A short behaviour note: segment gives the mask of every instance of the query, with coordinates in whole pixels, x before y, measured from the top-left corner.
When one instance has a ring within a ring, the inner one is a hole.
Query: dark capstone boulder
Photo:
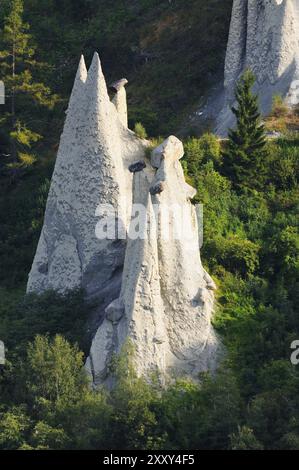
[[[146,164],[143,160],[139,160],[133,163],[129,166],[129,171],[132,173],[140,172],[141,171],[145,168],[146,168]]]
[[[164,188],[164,183],[161,181],[160,181],[150,188],[150,194],[153,195],[158,194],[162,192],[163,192]]]

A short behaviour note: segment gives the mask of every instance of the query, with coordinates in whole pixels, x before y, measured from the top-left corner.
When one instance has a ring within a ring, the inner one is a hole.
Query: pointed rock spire
[[[96,209],[99,204],[108,204],[118,210],[123,200],[130,200],[132,189],[126,195],[123,158],[123,146],[120,123],[117,112],[109,97],[105,80],[102,70],[99,55],[95,53],[87,75],[85,94],[86,109],[84,119],[84,146],[76,172],[77,188],[76,199],[78,203],[77,207],[81,212],[82,218],[85,222],[85,231],[88,227],[89,235],[83,238],[89,251],[91,246],[99,245],[99,240],[95,240],[94,230],[97,224]],[[83,263],[89,263],[90,259],[83,259]]]
[[[91,65],[89,69],[86,84],[87,88],[86,92],[89,105],[89,110],[97,114],[97,116],[87,116],[90,117],[103,118],[108,116],[111,112],[112,107],[108,93],[105,79],[103,74],[100,60],[99,56],[97,52],[95,52],[92,61]]]
[[[76,239],[70,233],[73,224],[72,205],[74,189],[74,175],[81,149],[82,141],[82,129],[85,113],[85,85],[87,74],[84,57],[81,56],[70,99],[63,131],[60,142],[47,202],[44,224],[37,250],[28,280],[27,291],[41,292],[47,289],[67,290],[79,286],[81,280],[80,263]],[[68,259],[67,263],[63,261],[60,253],[65,253]]]
[[[84,114],[83,110],[84,106],[85,88],[85,84],[87,77],[87,71],[85,63],[84,57],[85,56],[81,55],[74,83],[69,102],[68,108],[66,112],[66,120],[64,128],[64,132],[70,128],[78,127],[80,119]]]
[[[213,310],[213,294],[210,288],[210,281],[207,277],[202,265],[200,257],[197,221],[195,210],[189,200],[190,196],[190,187],[186,187],[183,170],[179,160],[183,154],[181,141],[171,136],[153,152],[152,160],[159,165],[152,188],[163,182],[163,191],[152,195],[153,202],[156,206],[156,214],[158,222],[158,236],[159,268],[162,296],[165,307],[165,316],[171,354],[176,359],[167,365],[173,367],[182,372],[186,371],[194,376],[201,371],[211,369],[217,364],[216,358],[219,351],[219,345],[214,331],[211,327],[211,318]],[[160,153],[162,158],[158,159]]]
[[[85,62],[84,56],[85,55],[81,54],[78,68],[76,78],[80,80],[81,80],[84,84],[87,78],[87,70]]]
[[[215,284],[203,268],[200,259],[198,233],[195,212],[190,202],[190,188],[186,188],[183,171],[179,161],[183,154],[183,144],[176,138],[171,136],[152,153],[153,167],[159,167],[157,171],[149,165],[141,171],[134,173],[133,184],[133,195],[134,209],[142,207],[146,215],[145,220],[136,222],[134,212],[131,221],[122,278],[121,295],[108,306],[103,324],[99,328],[93,341],[87,367],[92,374],[95,384],[105,383],[109,385],[109,364],[115,352],[119,353],[123,344],[129,338],[134,347],[133,361],[138,375],[150,377],[153,372],[158,372],[162,380],[167,377],[189,374],[195,377],[202,371],[215,369],[221,348],[211,324]],[[150,188],[163,181],[164,191],[153,195]],[[183,232],[169,233],[169,228],[174,229],[176,225],[185,227]],[[144,233],[134,237],[136,227],[143,226]]]
[[[82,93],[82,89],[84,89],[84,85],[86,81],[87,77],[87,70],[84,57],[85,56],[81,55],[76,75],[71,95],[69,104],[69,108],[73,103],[73,102],[77,101],[78,95]]]
[[[109,364],[115,352],[120,352],[128,337],[134,344],[134,363],[138,374],[148,376],[154,372],[165,375],[168,362],[166,356],[169,352],[167,334],[165,326],[164,309],[160,289],[160,281],[158,263],[158,254],[157,239],[155,227],[155,216],[149,192],[150,182],[153,176],[153,171],[149,169],[134,174],[133,183],[133,196],[134,204],[144,208],[144,236],[136,239],[129,238],[127,247],[122,279],[122,287],[120,297],[112,302],[106,309],[106,315],[103,323],[99,328],[93,341],[87,365],[88,370],[92,373],[95,385],[109,380]],[[134,214],[132,216],[132,231],[135,227]]]
[[[227,136],[227,129],[234,126],[235,120],[231,108],[234,104],[236,83],[245,69],[251,69],[256,78],[255,91],[259,95],[261,112],[266,115],[270,112],[272,105],[272,99],[274,95],[280,95],[290,107],[299,103],[298,85],[299,71],[299,0],[233,0],[230,29],[225,62],[223,107],[220,113],[217,109],[216,122],[216,132],[220,135]],[[216,101],[221,102],[218,96]]]
[[[150,183],[145,172],[139,172],[134,175],[134,203],[143,206],[146,211],[145,230],[145,235],[138,240],[130,239],[128,243],[124,267],[121,296],[121,302],[124,306],[125,314],[117,327],[119,340],[123,344],[127,337],[131,338],[135,350],[134,360],[137,373],[141,376],[149,376],[153,373],[158,373],[163,380],[167,374],[172,355],[170,350],[166,325],[165,312],[160,283],[159,260],[155,214],[149,190]]]

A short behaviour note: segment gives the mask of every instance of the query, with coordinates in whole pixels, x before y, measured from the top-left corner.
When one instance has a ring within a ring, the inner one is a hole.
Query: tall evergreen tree
[[[226,171],[233,181],[236,187],[243,186],[254,188],[260,187],[262,183],[263,165],[263,161],[266,155],[266,143],[265,128],[261,122],[261,117],[258,104],[258,97],[252,92],[252,88],[255,82],[254,74],[248,69],[242,76],[237,86],[235,95],[237,103],[237,107],[232,107],[232,111],[236,118],[236,129],[229,129],[228,138],[228,143],[223,153]]]
[[[6,90],[6,104],[0,122],[3,134],[1,140],[5,140],[8,146],[4,149],[10,158],[10,164],[16,167],[30,164],[35,160],[31,150],[34,143],[39,141],[42,137],[39,132],[39,126],[34,123],[37,111],[36,105],[51,109],[57,100],[57,96],[52,94],[50,89],[43,83],[34,79],[33,73],[39,73],[44,65],[35,60],[35,48],[28,24],[23,21],[23,0],[6,0],[4,4],[5,14],[0,32],[0,75],[5,84]]]

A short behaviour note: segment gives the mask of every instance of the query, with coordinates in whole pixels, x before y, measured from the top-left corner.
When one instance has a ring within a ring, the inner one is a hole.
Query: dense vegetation
[[[173,1],[112,2],[76,1],[28,1],[25,9],[40,62],[46,62],[48,67],[30,82],[49,87],[51,99],[58,93],[62,98],[51,111],[47,106],[33,111],[44,119],[51,131],[30,129],[45,135],[29,152],[37,155],[36,162],[11,172],[6,160],[2,165],[0,204],[0,337],[7,345],[7,362],[0,370],[0,449],[88,448],[93,449],[183,449],[265,449],[270,448],[299,449],[299,368],[290,362],[292,340],[299,339],[298,288],[298,256],[299,240],[297,226],[299,136],[281,123],[296,122],[298,113],[285,110],[277,97],[269,122],[272,129],[279,121],[280,138],[268,141],[253,153],[259,164],[258,175],[254,166],[246,166],[246,172],[236,171],[250,155],[251,147],[239,142],[231,159],[232,140],[225,144],[211,134],[186,139],[183,166],[188,179],[198,190],[195,202],[204,203],[204,244],[202,250],[203,263],[218,284],[216,312],[214,323],[226,347],[227,354],[215,377],[203,374],[200,385],[182,379],[163,390],[156,384],[149,385],[136,377],[132,365],[133,348],[129,343],[112,367],[118,383],[112,392],[90,390],[82,369],[86,347],[82,333],[89,312],[81,292],[74,292],[62,297],[50,291],[39,297],[33,295],[24,297],[24,287],[42,224],[43,214],[53,166],[53,148],[47,150],[49,142],[54,146],[61,126],[62,112],[76,65],[78,52],[83,43],[89,55],[98,43],[110,75],[121,65],[123,74],[131,69],[135,98],[131,99],[134,122],[142,121],[150,134],[172,132],[173,112],[169,104],[173,98],[177,115],[207,86],[192,74],[201,73],[197,62],[201,62],[205,77],[216,70],[217,57],[210,48],[204,63],[200,61],[204,50],[196,49],[198,40],[215,42],[226,34],[223,22],[219,33],[215,34],[228,2],[187,2]],[[138,54],[132,47],[145,37],[151,38],[150,52],[158,49],[167,61],[154,58],[132,65]],[[1,123],[1,144],[8,153],[9,137],[7,123]],[[201,30],[206,39],[200,38],[200,26],[195,26],[197,20],[204,21],[211,12],[216,16],[206,29]],[[180,58],[187,52],[195,55],[188,74]],[[164,120],[162,129],[152,114],[162,109]],[[178,14],[180,18],[180,26],[161,20]],[[177,37],[179,48],[168,54],[172,38]],[[153,39],[153,29],[158,17],[161,35]],[[241,115],[237,135],[247,135],[242,127],[244,120]],[[167,79],[167,86],[157,86],[158,77]],[[248,88],[247,97],[254,105],[254,100]],[[191,20],[189,34],[187,30],[187,17]],[[177,93],[184,102],[178,103]],[[188,94],[183,93],[188,82]],[[137,111],[142,98],[143,106]]]
[[[100,53],[104,71],[108,81],[118,79],[124,76],[129,79],[128,96],[130,111],[130,125],[132,129],[135,122],[141,121],[152,135],[173,132],[186,114],[196,106],[209,86],[218,79],[217,74],[222,73],[231,4],[233,0],[189,0],[187,9],[185,0],[114,0],[110,3],[106,0],[24,0],[24,20],[31,28],[25,32],[33,37],[28,45],[35,50],[34,60],[44,67],[35,67],[33,79],[38,82],[42,81],[54,93],[59,95],[61,100],[57,105],[54,113],[36,110],[37,117],[50,121],[50,133],[47,129],[47,141],[55,144],[59,136],[63,119],[63,114],[72,85],[80,54],[84,53],[88,65],[95,50]],[[3,27],[3,20],[10,7],[11,0],[1,0],[0,17],[0,28]],[[38,135],[45,135],[39,123]]]

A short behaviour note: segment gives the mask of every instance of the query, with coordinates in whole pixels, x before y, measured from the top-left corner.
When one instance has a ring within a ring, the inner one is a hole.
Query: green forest
[[[272,113],[261,123],[257,98],[252,91],[255,78],[250,71],[245,73],[236,88],[238,107],[234,111],[237,123],[226,141],[218,139],[208,127],[201,135],[188,126],[187,117],[203,99],[210,86],[222,76],[232,0],[141,0],[137,1],[69,0],[0,0],[0,79],[6,83],[7,101],[0,108],[0,337],[6,347],[6,364],[0,367],[0,449],[230,449],[234,450],[299,449],[299,366],[291,364],[292,342],[299,339],[298,286],[298,215],[299,107],[289,110],[278,96],[273,97]],[[25,295],[26,284],[42,226],[45,206],[68,101],[80,55],[83,51],[89,62],[95,49],[99,52],[107,79],[115,80],[124,76],[129,80],[128,103],[130,128],[147,135],[154,145],[162,138],[183,129],[185,153],[182,163],[187,180],[198,190],[194,202],[204,204],[204,242],[201,252],[203,264],[217,284],[215,313],[213,323],[227,351],[216,374],[202,374],[198,383],[185,378],[161,388],[157,379],[149,383],[136,375],[133,365],[134,348],[128,342],[111,366],[117,384],[112,390],[92,390],[83,368],[89,348],[88,339],[83,335],[90,307],[84,300],[84,292],[77,291],[62,295],[49,291],[41,295]],[[266,138],[269,131],[280,132],[277,138]]]

